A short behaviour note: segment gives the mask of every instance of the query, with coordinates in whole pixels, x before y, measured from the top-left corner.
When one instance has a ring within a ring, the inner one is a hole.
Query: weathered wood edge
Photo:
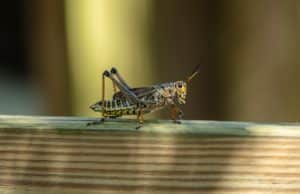
[[[300,123],[275,123],[277,124],[267,123],[241,122],[223,121],[188,120],[182,121],[182,124],[175,124],[171,121],[167,120],[146,120],[144,126],[138,130],[136,130],[137,123],[136,120],[128,119],[118,119],[106,121],[102,124],[87,126],[88,123],[99,120],[98,118],[80,117],[60,117],[38,116],[24,116],[0,115],[0,130],[16,129],[17,130],[27,129],[36,130],[46,130],[48,129],[62,131],[124,131],[149,132],[157,133],[188,134],[211,135],[247,136],[294,137],[300,137]]]

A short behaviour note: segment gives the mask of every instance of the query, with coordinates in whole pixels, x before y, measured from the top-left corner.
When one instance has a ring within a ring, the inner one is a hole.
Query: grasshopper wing
[[[141,87],[139,88],[134,88],[130,89],[138,98],[142,98],[148,96],[152,96],[156,91],[154,87]],[[114,99],[122,99],[126,98],[124,94],[120,91],[116,93],[113,96]]]
[[[154,87],[141,87],[139,88],[133,88],[132,91],[140,98],[147,96],[149,96],[153,95],[156,91]]]

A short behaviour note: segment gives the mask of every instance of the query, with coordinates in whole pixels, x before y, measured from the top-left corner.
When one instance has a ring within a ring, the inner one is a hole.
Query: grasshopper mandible
[[[102,100],[90,106],[91,109],[97,112],[102,112],[103,117],[99,122],[105,121],[105,118],[115,118],[120,117],[124,115],[137,115],[137,119],[141,127],[144,121],[143,115],[152,112],[156,111],[165,107],[170,107],[170,113],[171,117],[174,122],[179,123],[182,118],[183,114],[182,110],[179,107],[180,104],[186,104],[187,86],[195,75],[196,76],[199,72],[199,64],[189,77],[185,81],[181,81],[169,82],[150,86],[146,87],[132,88],[127,85],[127,84],[118,72],[116,68],[112,68],[110,72],[105,70],[102,75]],[[113,84],[113,88],[114,92],[112,100],[105,100],[105,77],[111,80]],[[96,124],[95,122],[91,124]]]

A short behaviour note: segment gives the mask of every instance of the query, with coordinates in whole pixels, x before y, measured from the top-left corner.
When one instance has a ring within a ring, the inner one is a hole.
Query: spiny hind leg
[[[124,86],[128,89],[130,90],[131,89],[128,85],[124,80],[123,78],[119,73],[116,68],[113,67],[111,70],[111,74],[115,76],[116,76],[116,77],[121,84],[122,82],[123,86]]]
[[[183,111],[175,105],[171,105],[170,115],[172,120],[173,120],[174,123],[180,124],[184,114],[183,115]]]
[[[123,83],[118,80],[107,71],[106,71],[102,74],[113,81],[112,82],[116,85],[116,86],[125,96],[130,102],[137,104],[139,103],[140,104],[142,103],[140,99],[136,96],[134,92],[132,92],[128,86],[123,84]]]

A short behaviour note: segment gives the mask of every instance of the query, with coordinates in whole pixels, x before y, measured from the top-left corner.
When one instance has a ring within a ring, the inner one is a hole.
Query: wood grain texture
[[[100,125],[87,127],[86,124],[95,119],[89,118],[63,117],[44,117],[0,116],[0,193],[10,194],[39,193],[51,194],[56,193],[74,194],[89,193],[116,193],[120,194],[139,193],[143,194],[158,193],[219,193],[223,194],[232,193],[300,193],[300,127],[296,124],[267,124],[203,121],[186,121],[181,125],[173,124],[168,121],[147,121],[144,127],[137,131],[135,129],[136,122],[129,120],[121,120],[109,121]]]

